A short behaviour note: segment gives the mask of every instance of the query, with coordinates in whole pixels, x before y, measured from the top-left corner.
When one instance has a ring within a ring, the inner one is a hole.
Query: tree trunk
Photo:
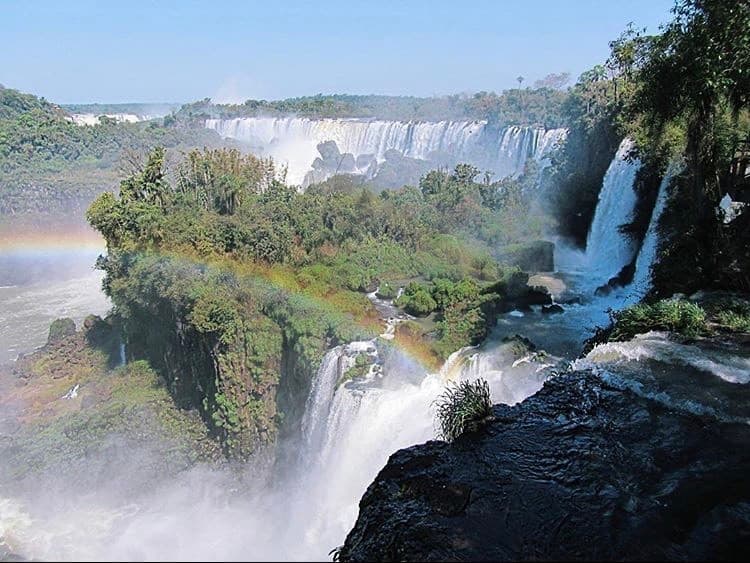
[[[690,125],[688,133],[687,152],[690,180],[689,206],[691,219],[696,228],[695,234],[702,256],[702,281],[711,283],[717,273],[722,235],[721,224],[717,217],[716,208],[720,199],[716,152],[714,103],[705,100]]]

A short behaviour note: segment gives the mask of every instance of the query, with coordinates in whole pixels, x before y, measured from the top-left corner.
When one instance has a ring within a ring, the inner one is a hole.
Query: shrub
[[[728,329],[733,332],[750,332],[750,313],[742,313],[741,311],[727,310],[718,312],[717,317],[717,321],[722,327]]]
[[[645,304],[635,305],[613,314],[614,326],[609,340],[627,340],[639,334],[655,330],[665,330],[678,333],[688,337],[693,337],[697,336],[706,330],[706,312],[697,304],[682,300],[670,299],[657,302],[653,305]]]
[[[358,353],[353,364],[344,372],[337,383],[337,387],[351,380],[366,377],[370,371],[373,362],[369,356],[365,353]]]
[[[376,296],[381,299],[389,300],[395,298],[397,294],[397,289],[387,282],[383,282],[378,288]]]
[[[457,384],[450,384],[441,396],[435,401],[436,411],[436,420],[439,426],[438,436],[446,441],[451,442],[466,431],[474,431],[489,420],[492,414],[489,385],[485,379],[478,379],[473,382],[464,381]]]
[[[416,316],[427,316],[437,308],[437,304],[426,287],[418,283],[412,282],[405,289],[404,293],[394,302],[398,307],[402,307],[407,313]]]

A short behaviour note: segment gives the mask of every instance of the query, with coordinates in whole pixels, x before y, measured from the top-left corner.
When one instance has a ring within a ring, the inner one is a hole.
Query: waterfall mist
[[[537,391],[547,376],[549,364],[519,352],[518,343],[490,342],[478,349],[470,348],[456,352],[440,373],[428,373],[410,357],[381,341],[363,341],[333,348],[325,357],[311,387],[300,434],[294,438],[297,456],[291,467],[282,468],[260,464],[237,467],[199,466],[173,475],[148,470],[158,464],[151,450],[112,435],[106,454],[82,460],[83,470],[68,474],[49,472],[37,477],[33,485],[0,488],[0,534],[14,553],[30,558],[51,559],[284,560],[327,560],[329,551],[342,543],[357,516],[359,498],[394,451],[435,437],[432,403],[450,380],[484,377],[490,381],[493,401],[512,404]],[[339,384],[357,353],[369,354],[375,366],[366,378]]]

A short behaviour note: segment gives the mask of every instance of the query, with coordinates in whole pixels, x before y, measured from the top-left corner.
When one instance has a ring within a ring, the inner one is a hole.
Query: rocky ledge
[[[338,555],[341,560],[384,560],[691,559],[748,559],[750,549],[750,426],[731,424],[668,409],[657,402],[611,387],[589,372],[579,370],[554,377],[536,395],[513,407],[494,406],[494,420],[480,432],[460,437],[455,443],[432,442],[395,452],[361,499],[359,517]]]

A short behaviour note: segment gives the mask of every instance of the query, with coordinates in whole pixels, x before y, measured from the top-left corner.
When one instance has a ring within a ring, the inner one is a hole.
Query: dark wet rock
[[[626,286],[632,282],[635,272],[635,260],[622,268],[617,275],[609,279],[607,283],[599,287],[595,291],[595,295],[600,296],[605,296],[610,294],[614,289]]]
[[[348,173],[356,171],[356,164],[355,157],[350,153],[344,153],[341,157],[336,167],[336,171],[342,173]]]
[[[525,294],[516,299],[516,305],[523,307],[534,305],[540,305],[551,304],[551,295],[543,288],[529,288]]]
[[[494,406],[494,421],[477,433],[459,438],[454,444],[432,442],[395,452],[361,499],[359,517],[340,552],[341,560],[394,560],[746,559],[750,554],[750,432],[747,425],[726,423],[669,409],[649,399],[608,386],[590,372],[573,372],[551,378],[539,393],[514,407]]]
[[[335,141],[330,140],[322,142],[317,145],[317,149],[319,153],[324,161],[336,161],[340,158],[341,154],[339,149]]]
[[[356,167],[359,169],[367,169],[378,164],[374,154],[363,154],[356,157]]]
[[[364,292],[366,293],[370,293],[375,292],[378,288],[379,284],[379,280],[375,279],[368,281],[367,283],[362,285],[360,289]]]
[[[601,297],[609,295],[613,290],[614,288],[608,284],[603,284],[603,285],[596,288],[595,292],[594,292],[596,296]]]
[[[582,299],[580,295],[568,294],[570,295],[564,295],[556,300],[563,305],[582,304]]]
[[[547,288],[543,286],[533,287],[528,285],[530,277],[528,273],[522,272],[516,272],[509,275],[499,282],[490,287],[487,291],[498,294],[501,298],[496,305],[497,313],[507,312],[512,310],[529,311],[533,305],[547,305],[552,304],[552,297]]]
[[[559,314],[564,313],[564,309],[561,305],[557,304],[552,304],[550,305],[543,305],[541,310],[542,314]]]
[[[529,339],[519,334],[516,334],[512,336],[507,336],[502,339],[502,342],[507,343],[513,343],[516,347],[516,351],[517,355],[522,355],[526,353],[536,351],[537,349],[533,342]]]
[[[97,315],[90,314],[84,319],[83,326],[83,330],[87,331],[91,330],[101,323],[103,322],[102,318]]]

